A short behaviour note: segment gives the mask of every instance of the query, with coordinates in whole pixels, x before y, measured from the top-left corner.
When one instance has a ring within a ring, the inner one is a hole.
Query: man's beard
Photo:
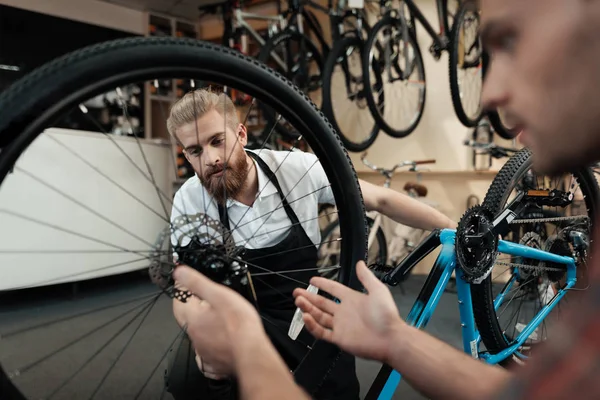
[[[226,166],[225,170],[221,176],[211,176],[223,170],[224,165],[216,166],[204,169],[202,174],[198,174],[202,184],[206,188],[210,195],[214,197],[218,204],[225,205],[227,198],[234,198],[239,194],[245,183],[248,173],[248,169],[245,151],[241,149],[235,152],[239,153],[235,159],[230,160],[231,164]]]

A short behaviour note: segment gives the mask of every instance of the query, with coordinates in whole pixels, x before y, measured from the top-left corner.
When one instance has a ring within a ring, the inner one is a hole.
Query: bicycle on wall
[[[427,236],[427,232],[422,229],[405,226],[398,224],[393,227],[388,227],[390,221],[375,211],[367,212],[367,225],[369,229],[367,247],[367,264],[370,268],[383,271],[398,263],[414,250],[419,243]],[[323,276],[332,277],[336,270],[331,267],[338,265],[339,249],[340,242],[336,240],[340,235],[340,229],[338,220],[332,220],[322,230],[322,244],[319,249],[319,271]],[[395,165],[391,168],[378,167],[367,160],[367,152],[360,157],[363,164],[384,177],[383,187],[390,188],[394,174],[397,170],[407,167],[409,172],[417,172],[425,170],[420,165],[434,164],[435,160],[404,161]],[[435,203],[426,200],[427,188],[418,182],[408,181],[403,188],[406,194],[435,208]],[[385,231],[393,232],[391,239],[386,239]]]
[[[402,0],[399,7],[393,7],[391,0],[380,0],[381,19],[375,24],[366,40],[362,57],[363,78],[365,87],[371,89],[366,92],[367,103],[375,122],[390,136],[400,138],[407,136],[416,128],[423,114],[426,96],[426,81],[424,65],[416,34],[416,21],[418,21],[433,41],[429,50],[435,59],[439,60],[443,52],[449,52],[449,75],[452,100],[457,117],[467,127],[475,126],[482,114],[481,98],[482,80],[482,48],[478,34],[479,22],[479,14],[474,1],[467,0],[460,2],[451,26],[447,0],[436,0],[439,24],[439,33],[434,29],[413,0]],[[383,77],[383,85],[378,84],[377,75]],[[373,65],[374,60],[378,60],[375,69],[368,67]],[[390,107],[385,107],[385,103],[395,105]]]
[[[166,390],[163,375],[170,352],[178,352],[184,330],[173,321],[172,251],[177,251],[184,261],[221,283],[224,277],[251,301],[257,301],[248,285],[271,285],[276,278],[307,288],[309,277],[317,274],[317,270],[281,271],[260,264],[260,259],[239,259],[239,243],[254,242],[267,232],[248,228],[254,216],[245,215],[231,230],[241,237],[234,243],[223,239],[221,222],[205,212],[193,213],[175,204],[165,191],[177,174],[171,151],[137,136],[119,139],[109,133],[80,134],[52,128],[68,112],[84,112],[78,105],[95,96],[124,85],[150,81],[157,78],[192,79],[235,88],[272,107],[301,133],[326,175],[306,196],[316,196],[325,188],[331,188],[340,227],[340,258],[337,281],[359,290],[353,266],[366,255],[367,232],[359,185],[349,157],[326,119],[300,90],[269,68],[231,49],[192,39],[147,37],[111,41],[70,53],[37,69],[0,94],[0,179],[1,264],[6,268],[0,284],[0,333],[2,340],[0,379],[3,399],[47,398],[55,395],[64,398],[161,398]],[[564,175],[560,188],[554,178],[534,176],[535,189],[522,190],[518,183],[531,174],[531,154],[524,149],[508,160],[491,185],[482,206],[468,210],[456,230],[435,231],[400,264],[380,277],[391,285],[434,248],[442,244],[440,255],[407,320],[424,329],[451,274],[456,272],[466,352],[493,364],[526,359],[531,349],[549,335],[545,322],[559,316],[560,305],[586,286],[587,249],[591,238],[590,222],[597,216],[598,186],[589,168]],[[313,397],[339,355],[338,347],[300,335],[298,344],[306,353],[301,362],[290,367],[297,382]],[[504,233],[507,226],[531,224],[523,220],[521,210],[530,205],[565,210],[545,242],[513,243]],[[93,273],[115,277],[107,287],[97,286],[78,301],[43,296],[43,290],[53,291],[49,284],[78,281]],[[390,399],[400,377],[385,365],[376,381],[362,382],[367,398]],[[281,188],[288,205],[294,208],[299,224],[313,223],[317,213],[301,208],[288,185]],[[150,276],[130,284],[122,274],[126,270],[147,270]],[[203,261],[209,257],[223,266],[218,279]],[[171,243],[156,245],[154,234],[167,228]],[[284,152],[274,169],[285,168],[297,152]],[[586,205],[577,214],[570,208],[579,191]],[[257,148],[256,154],[266,158],[270,152]],[[540,285],[546,287],[546,297],[540,298]],[[270,318],[260,311],[266,327]],[[497,253],[509,255],[504,262]],[[507,274],[497,270],[504,264]]]

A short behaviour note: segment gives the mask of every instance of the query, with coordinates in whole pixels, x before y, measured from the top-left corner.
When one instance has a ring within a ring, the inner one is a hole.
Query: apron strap
[[[263,159],[253,152],[249,151],[245,152],[254,160],[255,160],[259,167],[273,184],[276,188],[282,202],[285,211],[293,226],[299,224],[299,220],[296,214],[289,204],[285,196],[283,195],[281,187],[276,176]],[[231,230],[227,211],[227,207],[223,207],[220,203],[218,206],[220,221],[229,232]]]

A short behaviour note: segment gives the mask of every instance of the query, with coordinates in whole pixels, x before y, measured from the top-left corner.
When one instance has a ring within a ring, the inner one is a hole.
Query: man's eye
[[[223,143],[224,141],[224,139],[220,138],[219,139],[215,139],[213,142],[213,145],[216,146],[217,146]]]
[[[193,149],[189,151],[189,154],[192,156],[197,156],[199,155],[201,151],[198,149]]]
[[[500,34],[494,37],[490,42],[490,46],[493,51],[500,52],[504,52],[511,53],[514,49],[516,40],[516,36],[512,33],[506,33]]]
[[[506,35],[501,38],[499,42],[499,47],[504,51],[510,52],[514,49],[515,39],[514,35],[510,34],[512,35]]]

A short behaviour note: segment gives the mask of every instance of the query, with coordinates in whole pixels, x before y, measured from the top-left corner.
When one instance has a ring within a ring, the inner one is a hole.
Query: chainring
[[[478,284],[485,280],[491,272],[497,256],[498,237],[493,232],[493,213],[489,210],[481,205],[477,205],[467,210],[460,220],[456,232],[456,237],[455,248],[458,265],[463,273],[463,279],[469,283]]]

